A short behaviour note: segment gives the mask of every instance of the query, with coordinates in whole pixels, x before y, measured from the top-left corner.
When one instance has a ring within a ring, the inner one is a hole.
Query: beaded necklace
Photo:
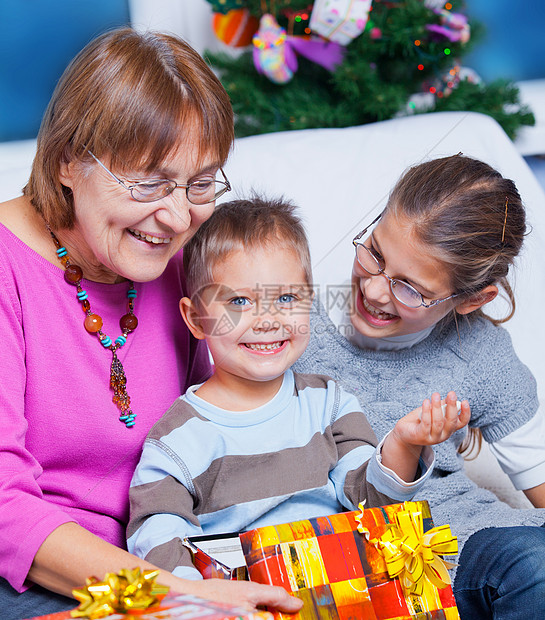
[[[110,371],[110,386],[114,393],[112,400],[120,410],[119,420],[125,424],[127,428],[134,426],[136,415],[130,408],[130,397],[127,392],[126,385],[127,380],[123,366],[117,355],[117,350],[126,343],[128,334],[136,329],[138,321],[134,313],[134,301],[137,295],[133,282],[129,280],[129,288],[127,292],[127,313],[121,317],[119,323],[123,333],[113,342],[102,330],[103,321],[100,316],[92,312],[87,292],[80,286],[83,278],[83,272],[80,266],[72,263],[65,247],[64,248],[48,225],[47,227],[56,247],[56,253],[65,269],[64,278],[67,283],[76,286],[78,300],[80,301],[85,314],[84,326],[88,333],[96,334],[103,347],[109,349],[112,353],[112,361]]]

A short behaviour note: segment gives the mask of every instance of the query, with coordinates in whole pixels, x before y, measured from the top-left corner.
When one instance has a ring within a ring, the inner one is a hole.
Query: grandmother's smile
[[[154,244],[168,244],[172,242],[173,237],[159,237],[142,232],[135,229],[128,228],[129,233],[139,240],[145,241]]]

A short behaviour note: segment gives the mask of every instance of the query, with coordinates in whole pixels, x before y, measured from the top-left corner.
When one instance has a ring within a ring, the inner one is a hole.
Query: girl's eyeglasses
[[[362,239],[370,228],[381,218],[384,212],[382,212],[373,222],[356,236],[352,242],[356,250],[356,257],[359,264],[367,274],[373,276],[382,275],[388,279],[393,296],[401,303],[406,306],[413,309],[421,307],[430,308],[450,299],[457,297],[459,294],[453,294],[447,297],[426,302],[422,294],[407,282],[393,278],[384,272],[384,267],[381,263],[381,261],[373,252],[371,248],[367,247]]]

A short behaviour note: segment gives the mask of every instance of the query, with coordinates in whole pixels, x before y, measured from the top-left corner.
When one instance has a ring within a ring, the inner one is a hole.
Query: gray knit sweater
[[[444,397],[449,390],[454,390],[459,398],[468,400],[471,407],[471,426],[480,427],[485,441],[494,442],[520,427],[533,417],[538,407],[535,379],[527,367],[517,358],[507,331],[482,318],[452,322],[445,326],[437,325],[427,338],[410,348],[396,351],[371,351],[356,347],[339,334],[322,306],[315,306],[312,318],[310,343],[304,355],[294,366],[295,371],[327,374],[338,380],[344,388],[356,395],[379,440],[393,427],[398,419],[420,405],[436,390]],[[435,469],[425,488],[414,498],[429,500],[434,521],[437,525],[450,524],[460,543],[460,550],[469,536],[480,529],[491,526],[542,525],[545,521],[545,509],[514,509],[497,499],[494,494],[475,485],[464,473],[463,460],[457,451],[465,432],[459,430],[450,439],[434,448],[436,459]]]

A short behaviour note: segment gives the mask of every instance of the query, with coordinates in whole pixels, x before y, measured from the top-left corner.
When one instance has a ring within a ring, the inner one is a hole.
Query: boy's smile
[[[284,340],[272,343],[246,343],[242,346],[244,346],[255,352],[259,354],[273,354],[286,345],[287,341]]]

